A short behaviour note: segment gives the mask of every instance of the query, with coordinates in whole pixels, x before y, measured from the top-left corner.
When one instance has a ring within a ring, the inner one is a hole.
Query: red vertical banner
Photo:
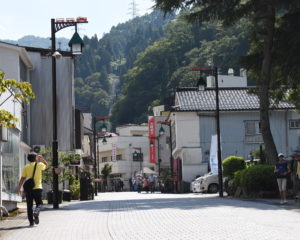
[[[149,134],[149,142],[150,150],[149,148],[150,158],[150,163],[156,163],[156,144],[155,127],[155,117],[151,116],[150,116],[148,120]]]
[[[155,134],[155,117],[151,116],[148,118],[149,136],[150,140],[151,138],[155,138],[156,137]]]
[[[150,154],[150,163],[156,163],[156,146],[155,139],[151,139],[150,137],[149,141],[150,139],[150,146],[149,144],[150,148],[150,152],[149,150]]]

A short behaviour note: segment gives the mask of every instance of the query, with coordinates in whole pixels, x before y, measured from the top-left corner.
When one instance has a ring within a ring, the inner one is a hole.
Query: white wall
[[[137,134],[145,136],[148,136],[148,124],[143,124],[145,125],[128,125],[117,127],[116,132],[121,136],[132,136],[134,133],[135,135]]]
[[[179,112],[175,114],[176,127],[176,148],[189,147],[200,147],[199,142],[200,131],[199,126],[199,122],[197,116],[195,112],[189,112],[181,113],[183,112]],[[173,145],[173,150],[175,150],[174,147]],[[172,136],[172,138],[175,137],[175,136]]]
[[[19,64],[20,58],[20,48],[18,47],[0,43],[0,71],[3,71],[5,74],[5,79],[14,79],[18,81],[20,81],[20,62]],[[22,111],[21,104],[18,102],[14,102],[11,97],[11,99],[10,100],[4,103],[1,107],[1,108],[10,112],[17,118],[21,120],[21,109]],[[10,94],[7,92],[1,95],[0,101],[2,101],[7,98]],[[20,131],[21,129],[21,121],[17,122],[16,121],[16,126]]]
[[[204,166],[208,164],[211,139],[212,134],[216,134],[215,117],[210,113],[202,113],[198,117],[196,113],[190,112],[176,112],[172,117],[176,122],[176,147],[173,152],[174,160],[178,157],[182,158],[183,180],[187,181],[197,175],[202,174],[204,170],[207,171]],[[255,149],[259,149],[260,143],[258,142],[252,143],[246,142],[245,133],[245,121],[251,121],[255,120],[259,121],[259,111],[242,111],[240,112],[220,112],[220,119],[221,143],[222,160],[231,155],[241,156],[247,159],[251,150]],[[300,146],[300,129],[289,129],[289,120],[294,119],[300,119],[300,114],[290,111],[272,111],[270,114],[271,129],[278,152],[282,152],[286,155],[289,155]]]
[[[16,124],[16,129],[11,129],[12,132],[13,130],[15,135],[9,134],[9,138],[7,143],[9,149],[4,150],[2,149],[4,153],[0,153],[4,156],[6,155],[6,159],[3,161],[3,167],[7,169],[11,169],[11,175],[14,176],[12,180],[11,189],[8,189],[7,192],[2,192],[2,198],[4,201],[4,205],[9,210],[16,208],[16,202],[22,200],[21,197],[16,194],[16,188],[12,187],[14,183],[15,187],[21,174],[21,170],[25,163],[26,157],[30,149],[28,145],[21,141],[20,137],[22,129],[22,123],[21,119],[22,108],[20,102],[14,102],[12,97],[3,104],[0,108],[8,111],[20,120]],[[33,66],[24,48],[17,46],[0,42],[0,71],[3,71],[5,74],[5,79],[14,79],[21,82],[21,74],[20,61],[23,62],[25,67],[24,72],[25,77],[29,80],[29,69],[32,69]],[[2,94],[0,101],[1,102],[7,98],[11,94],[7,92]]]
[[[247,87],[247,78],[245,75],[244,77],[225,75],[218,75],[218,84],[219,88],[230,87]],[[207,76],[207,87],[215,87],[215,79],[213,76],[209,76],[208,78]]]

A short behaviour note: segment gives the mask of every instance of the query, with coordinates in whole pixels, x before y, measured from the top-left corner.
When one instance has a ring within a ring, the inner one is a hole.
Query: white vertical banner
[[[210,168],[212,173],[218,173],[218,163],[217,146],[217,135],[212,135],[211,141],[210,154]]]
[[[112,143],[112,161],[116,161],[117,159],[116,160],[117,150],[117,145],[114,143]]]

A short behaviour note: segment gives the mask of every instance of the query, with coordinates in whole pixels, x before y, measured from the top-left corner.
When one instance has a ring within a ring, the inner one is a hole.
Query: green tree
[[[112,165],[111,165],[107,163],[106,163],[102,169],[101,172],[102,176],[104,180],[104,186],[107,187],[107,180],[109,176],[112,171]]]
[[[59,182],[63,182],[68,180],[72,180],[73,176],[69,168],[69,166],[72,162],[80,160],[80,156],[79,154],[71,153],[59,153],[59,164],[58,168],[62,169],[61,170],[61,174],[59,174]],[[46,148],[42,153],[45,157],[49,165],[49,168],[48,168],[44,171],[42,181],[45,183],[52,183],[53,176],[53,172],[52,161],[53,159],[51,155],[52,151],[52,149],[50,148]]]
[[[281,19],[285,19],[295,8],[299,11],[299,1],[293,0],[288,1],[280,0],[246,0],[232,0],[224,1],[208,0],[204,1],[192,0],[178,0],[174,1],[162,0],[155,0],[155,7],[162,10],[166,13],[179,9],[190,9],[190,12],[185,16],[191,21],[213,20],[218,19],[224,24],[231,24],[245,17],[249,18],[252,22],[252,46],[250,54],[257,56],[253,59],[257,63],[253,76],[256,76],[259,88],[258,94],[260,101],[260,110],[261,130],[265,146],[267,157],[271,162],[276,160],[277,152],[270,128],[269,116],[270,96],[270,89],[272,85],[272,60],[274,48],[276,25]]]
[[[0,97],[3,97],[4,99],[0,101],[0,107],[6,102],[11,99],[12,99],[21,103],[24,103],[29,104],[29,100],[33,98],[35,98],[35,94],[33,93],[31,84],[27,82],[17,82],[16,80],[12,79],[5,79],[5,73],[0,71]],[[6,127],[13,127],[17,126],[15,124],[19,119],[15,118],[13,114],[10,112],[6,110],[2,109],[0,109],[0,125],[2,125]]]

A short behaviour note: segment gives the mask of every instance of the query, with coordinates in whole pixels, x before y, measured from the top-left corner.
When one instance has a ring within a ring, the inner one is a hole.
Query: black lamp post
[[[223,198],[223,180],[221,152],[220,127],[219,104],[219,96],[218,77],[218,68],[216,67],[194,67],[193,70],[198,71],[203,71],[207,71],[212,72],[212,73],[215,78],[215,85],[216,105],[216,122],[217,142],[217,147],[218,165],[218,170],[219,190],[219,196]],[[201,86],[204,83],[202,76],[200,76],[200,78],[197,85],[198,85],[199,90],[205,90],[205,86]]]
[[[99,161],[97,165],[97,155],[98,139],[100,138],[102,138],[97,136],[97,128],[96,130],[97,117],[93,116],[93,132],[94,138],[93,136],[94,142],[94,177],[96,180],[99,176]],[[101,133],[104,134],[107,132],[107,128],[104,122],[106,120],[102,117],[99,117],[103,122],[101,126]],[[98,182],[95,181],[94,184],[95,184],[94,187],[95,196],[97,196],[98,190]],[[107,141],[105,136],[104,135],[102,142],[104,145],[107,144]]]
[[[220,128],[219,103],[219,96],[218,77],[218,71],[217,67],[215,67],[213,68],[215,79],[215,84],[216,102],[216,122],[217,138],[218,164],[219,191],[219,196],[222,197],[223,197],[223,180],[222,165],[221,146],[220,132]]]
[[[56,80],[56,57],[61,56],[56,50],[56,42],[55,33],[59,31],[64,28],[74,26],[76,31],[74,35],[78,35],[72,42],[70,40],[71,49],[77,50],[72,54],[79,54],[78,47],[78,43],[81,47],[84,45],[77,32],[77,23],[87,23],[87,19],[77,18],[75,21],[75,19],[68,21],[51,19],[51,42],[52,64],[52,90],[53,124],[53,134],[52,151],[53,163],[52,161],[53,169],[53,208],[58,210],[59,206],[59,190],[58,175],[55,170],[58,168],[58,149],[57,126],[57,111]],[[81,41],[78,42],[78,36]]]
[[[133,153],[133,160],[141,162],[140,163],[140,171],[142,174],[142,164],[143,158],[141,150],[141,147],[134,147],[135,151]],[[137,151],[135,150],[139,150],[139,154]]]
[[[93,117],[93,135],[94,149],[93,147],[94,151],[94,176],[96,180],[97,176],[97,156],[96,158],[97,151],[96,153],[97,149],[96,144],[98,139],[96,135],[96,117]],[[94,191],[96,197],[97,195],[98,190],[97,186],[97,182],[94,182],[95,186],[94,187]]]
[[[171,121],[158,121],[157,123],[163,124],[163,125],[167,125],[169,128],[170,140],[169,144],[170,148],[170,172],[172,180],[171,186],[170,187],[170,191],[173,192],[174,190],[173,183],[174,185],[173,178],[173,174],[174,176],[173,169],[173,152],[172,135],[172,128]],[[161,126],[160,130],[159,131],[159,135],[161,136],[165,134],[165,131],[163,127]]]
[[[159,130],[159,136],[157,137],[158,141],[158,170],[159,170],[158,174],[160,177],[161,169],[161,165],[162,159],[160,157],[160,136],[163,136],[165,132],[164,128],[161,126]]]

